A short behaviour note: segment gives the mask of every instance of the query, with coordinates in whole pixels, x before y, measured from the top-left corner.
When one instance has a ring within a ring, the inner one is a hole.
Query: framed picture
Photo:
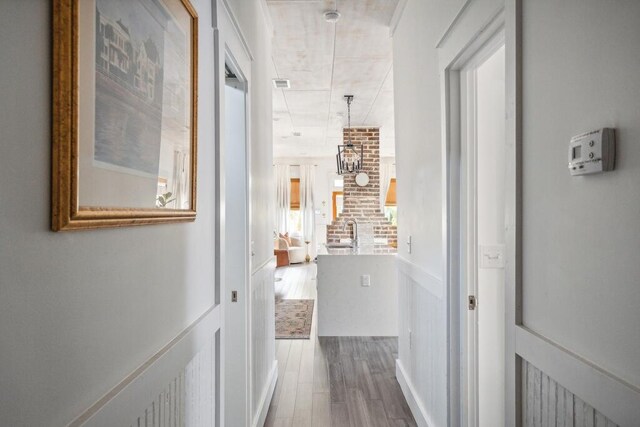
[[[106,227],[113,227],[195,220],[196,211],[197,117],[197,14],[188,0],[53,0],[53,93],[52,226],[53,231]]]

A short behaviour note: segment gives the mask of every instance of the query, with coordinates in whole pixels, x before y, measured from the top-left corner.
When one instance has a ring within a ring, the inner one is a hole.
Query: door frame
[[[478,282],[479,257],[478,242],[478,186],[477,175],[478,171],[477,132],[477,69],[501,48],[505,46],[505,34],[504,27],[500,27],[484,44],[465,53],[461,59],[467,61],[456,61],[449,72],[459,74],[456,78],[459,88],[454,89],[459,96],[459,117],[456,119],[460,125],[459,138],[451,143],[458,143],[459,161],[457,183],[457,188],[451,187],[451,195],[459,198],[459,212],[455,215],[459,218],[458,247],[458,258],[461,305],[461,364],[464,374],[461,374],[461,391],[463,399],[466,403],[462,415],[463,425],[474,427],[479,426],[479,337],[478,310],[464,310],[464,306],[469,304],[468,297],[472,295],[477,297],[479,293]]]
[[[448,368],[448,403],[449,425],[467,425],[467,401],[464,380],[467,374],[463,356],[467,350],[465,338],[467,334],[466,314],[467,308],[466,288],[461,279],[461,239],[463,235],[460,198],[461,192],[461,106],[460,69],[485,45],[501,31],[505,33],[505,76],[506,120],[505,124],[507,181],[505,199],[506,206],[505,269],[505,424],[509,426],[521,426],[520,360],[515,353],[515,337],[516,327],[521,317],[520,301],[521,248],[521,184],[520,141],[521,121],[520,92],[521,54],[521,0],[507,0],[494,10],[490,5],[477,2],[466,2],[458,15],[447,29],[438,43],[441,96],[442,126],[443,222],[443,232],[444,282],[447,288]]]
[[[251,248],[251,176],[251,66],[253,58],[237,21],[225,0],[214,0],[213,5],[213,34],[215,51],[214,65],[215,83],[213,88],[215,108],[215,165],[216,171],[215,194],[216,204],[215,215],[216,219],[215,240],[216,301],[221,307],[221,329],[216,370],[216,381],[218,388],[216,399],[216,427],[225,426],[225,397],[228,392],[225,379],[225,371],[227,343],[227,334],[243,334],[246,354],[245,363],[245,385],[244,389],[245,407],[245,426],[251,423],[251,399],[252,379],[250,374],[251,352],[250,328],[251,322],[251,311],[249,293],[252,267]],[[245,166],[246,192],[245,197],[246,215],[244,235],[246,248],[243,292],[246,300],[237,302],[245,304],[245,329],[235,330],[233,325],[225,322],[227,310],[231,301],[231,287],[225,282],[227,261],[225,248],[228,231],[225,218],[226,195],[225,188],[226,163],[225,142],[225,86],[227,85],[225,67],[227,63],[231,63],[235,71],[242,81],[245,93]]]

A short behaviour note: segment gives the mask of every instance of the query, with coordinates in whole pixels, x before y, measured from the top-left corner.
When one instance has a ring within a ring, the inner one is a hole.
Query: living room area
[[[328,241],[327,232],[333,222],[338,221],[345,208],[345,196],[344,177],[336,173],[335,158],[328,157],[300,158],[283,157],[274,159],[274,173],[276,189],[276,212],[277,224],[274,233],[274,254],[277,258],[277,267],[313,261]],[[380,157],[379,164],[373,166],[378,169],[380,186],[379,206],[371,206],[371,218],[382,216],[392,226],[397,227],[398,213],[396,196],[397,180],[395,174],[395,159],[391,156]],[[388,243],[394,247],[398,241],[390,239],[376,240],[380,244]],[[354,237],[351,228],[342,240],[347,242]]]

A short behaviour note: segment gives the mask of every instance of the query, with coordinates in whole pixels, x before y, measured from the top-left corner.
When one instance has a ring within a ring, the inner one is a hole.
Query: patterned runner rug
[[[276,339],[309,339],[311,331],[314,303],[314,299],[282,299],[275,302],[275,331]]]

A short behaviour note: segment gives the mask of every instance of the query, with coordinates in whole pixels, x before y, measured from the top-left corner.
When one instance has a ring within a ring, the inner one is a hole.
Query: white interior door
[[[499,37],[480,49],[461,71],[461,105],[463,193],[463,241],[464,259],[461,275],[468,291],[463,294],[466,302],[475,297],[475,309],[469,308],[466,321],[467,334],[466,338],[467,358],[466,374],[467,404],[467,425],[483,427],[503,426],[505,421],[505,205],[506,162],[505,157],[505,50],[503,40]]]
[[[224,108],[225,126],[224,136],[225,180],[225,282],[223,298],[227,299],[225,315],[226,334],[225,351],[225,425],[242,426],[248,425],[249,373],[248,318],[249,314],[248,275],[249,268],[248,243],[248,208],[246,130],[246,86],[240,77],[234,76],[226,79]]]
[[[476,69],[477,137],[476,141],[477,179],[477,239],[478,267],[477,277],[478,365],[478,397],[479,427],[504,426],[504,412],[505,390],[504,384],[505,368],[505,294],[505,154],[505,61],[503,46]]]
[[[251,159],[250,141],[251,137],[251,56],[244,43],[236,21],[224,0],[216,0],[215,5],[213,36],[217,47],[215,66],[216,78],[216,107],[217,111],[216,158],[217,177],[216,190],[219,203],[218,216],[216,270],[221,291],[217,298],[223,306],[221,336],[221,352],[219,368],[220,387],[218,427],[227,426],[250,426],[252,403],[251,399],[252,379],[250,375],[251,333],[250,273],[252,268],[250,251],[251,245],[250,213],[251,209],[249,194]]]

